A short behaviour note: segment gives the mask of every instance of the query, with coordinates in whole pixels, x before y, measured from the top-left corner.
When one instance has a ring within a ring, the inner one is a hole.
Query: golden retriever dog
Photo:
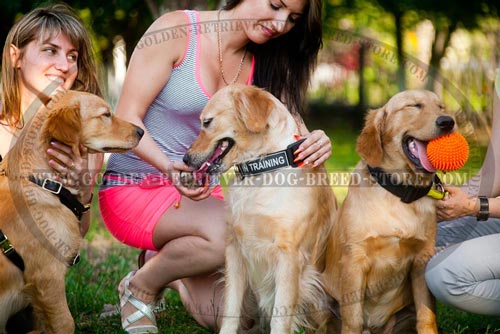
[[[299,132],[294,118],[281,102],[265,91],[252,86],[232,85],[218,91],[211,99],[201,113],[201,132],[184,157],[186,164],[210,174],[220,174],[236,164],[238,170],[228,189],[226,202],[228,211],[225,280],[225,303],[221,329],[222,334],[236,333],[240,325],[240,319],[245,316],[242,308],[246,292],[255,297],[261,323],[266,324],[272,334],[290,334],[300,327],[312,331],[320,327],[323,299],[319,273],[324,267],[324,251],[336,208],[336,200],[329,184],[314,187],[314,181],[326,175],[322,167],[315,168],[273,167],[287,161],[293,162],[293,153],[287,156],[284,150],[295,141],[294,135]],[[265,332],[261,326],[259,332]]]
[[[397,312],[408,306],[416,308],[416,325],[408,333],[417,330],[419,334],[437,333],[434,300],[427,288],[424,278],[425,265],[434,253],[435,234],[437,225],[434,199],[426,195],[434,184],[435,170],[426,158],[426,143],[435,138],[456,131],[454,118],[445,111],[443,104],[433,92],[421,90],[410,90],[396,94],[381,109],[371,110],[367,115],[365,125],[357,141],[357,150],[362,160],[357,165],[352,175],[347,195],[339,210],[328,243],[326,268],[323,277],[326,290],[340,305],[342,334],[379,333],[394,333],[387,322]]]
[[[46,153],[51,141],[55,140],[75,148],[81,144],[88,148],[90,153],[103,152],[123,152],[136,146],[143,134],[143,130],[132,124],[114,117],[109,106],[103,99],[91,94],[73,91],[68,91],[56,96],[47,106],[43,106],[33,117],[31,122],[25,126],[18,139],[0,165],[0,230],[9,238],[0,246],[0,333],[5,333],[5,326],[9,316],[32,304],[37,330],[54,334],[66,334],[74,332],[74,323],[67,304],[65,290],[65,273],[79,251],[82,240],[77,214],[63,204],[55,193],[67,194],[69,198],[77,199],[80,191],[78,186],[64,186],[50,180],[48,175],[52,174]],[[11,244],[25,266],[17,264],[1,252],[9,249]],[[34,182],[39,179],[44,187]]]

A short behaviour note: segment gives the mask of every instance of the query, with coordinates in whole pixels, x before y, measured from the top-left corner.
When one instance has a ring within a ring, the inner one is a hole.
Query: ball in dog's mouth
[[[219,172],[220,167],[222,160],[234,143],[233,139],[227,138],[223,138],[217,142],[217,144],[211,155],[208,158],[197,170],[193,171],[193,177],[196,183],[201,186],[207,183],[208,176],[215,173]]]
[[[432,165],[437,169],[445,172],[457,170],[464,166],[469,156],[469,146],[466,139],[462,135],[457,132],[452,133],[436,138],[430,141],[427,146],[427,156]]]
[[[406,155],[410,161],[414,164],[416,168],[420,170],[424,170],[429,173],[435,173],[436,169],[431,163],[428,158],[427,153],[427,146],[428,142],[419,140],[413,137],[408,137],[403,140],[403,149]]]

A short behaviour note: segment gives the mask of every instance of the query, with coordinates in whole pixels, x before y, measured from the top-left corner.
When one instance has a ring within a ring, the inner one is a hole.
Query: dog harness
[[[12,245],[5,234],[0,229],[0,249],[5,256],[15,265],[22,271],[24,272],[25,268],[24,262],[22,258],[17,252]]]
[[[391,174],[383,171],[381,168],[367,166],[371,175],[379,185],[394,195],[400,198],[403,203],[410,203],[419,199],[427,195],[436,199],[440,199],[444,197],[445,192],[440,179],[435,173],[433,183],[427,186],[418,187],[418,186],[400,184],[395,182]]]
[[[48,179],[39,180],[33,176],[29,176],[29,180],[43,188],[43,189],[52,193],[58,196],[62,204],[63,204],[71,210],[80,221],[82,215],[90,209],[90,204],[86,205],[81,204],[75,196],[59,182]],[[0,249],[5,256],[23,272],[25,268],[24,261],[20,255],[14,248],[4,233],[0,229]],[[80,258],[78,253],[69,264],[71,267],[79,262]],[[6,176],[5,170],[0,171],[0,176]],[[0,157],[0,161],[2,161],[1,156]]]
[[[0,230],[0,249],[5,256],[15,265],[22,271],[24,272],[25,267],[24,262],[22,258],[17,252],[12,245],[5,234],[3,233],[1,229]],[[0,176],[5,176],[5,172],[4,170],[0,170]],[[0,162],[2,161],[2,157],[0,154]]]
[[[46,178],[42,180],[30,175],[29,179],[32,183],[36,184],[41,187],[45,190],[54,194],[58,196],[61,203],[71,210],[80,221],[84,212],[89,211],[91,204],[83,205],[68,189],[64,188],[60,182],[52,180]]]

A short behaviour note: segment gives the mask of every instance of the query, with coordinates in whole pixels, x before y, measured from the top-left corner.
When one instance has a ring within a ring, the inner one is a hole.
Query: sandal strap
[[[130,327],[124,330],[129,334],[140,334],[149,333],[154,334],[158,333],[158,330],[156,326],[148,325],[142,325],[140,326]]]
[[[153,308],[149,305],[148,305],[137,299],[132,295],[131,295],[128,300],[137,310],[137,311],[125,318],[123,322],[127,322],[128,324],[126,325],[132,324],[136,322],[142,318],[146,317],[150,319],[148,320],[155,321],[155,316],[153,312]]]
[[[129,289],[129,281],[133,273],[130,273],[124,280],[123,290],[123,294],[120,299],[120,306],[123,308],[127,302],[138,310],[125,318],[122,322],[122,326],[127,332],[131,334],[136,333],[157,333],[158,331],[156,324],[156,318],[152,310],[156,307],[155,302],[147,304],[138,299],[133,295]],[[155,325],[145,325],[135,326],[127,328],[126,327],[145,317],[147,317]]]

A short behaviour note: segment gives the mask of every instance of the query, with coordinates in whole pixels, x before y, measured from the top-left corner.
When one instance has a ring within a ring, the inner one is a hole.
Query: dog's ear
[[[78,101],[69,105],[60,107],[58,106],[51,110],[49,112],[44,128],[44,138],[49,141],[54,140],[65,144],[74,148],[78,148],[81,130],[82,127],[81,122],[80,107]]]
[[[240,114],[240,118],[242,119],[245,126],[249,131],[257,133],[262,131],[266,127],[269,116],[274,106],[273,102],[265,91],[254,87],[250,87],[242,91],[235,91],[233,96],[235,105],[236,112]]]
[[[386,114],[385,107],[379,109],[371,110],[368,114],[365,121],[365,125],[358,138],[356,149],[362,159],[366,161],[368,165],[373,167],[377,166],[382,162],[383,156],[383,146],[382,137]]]

